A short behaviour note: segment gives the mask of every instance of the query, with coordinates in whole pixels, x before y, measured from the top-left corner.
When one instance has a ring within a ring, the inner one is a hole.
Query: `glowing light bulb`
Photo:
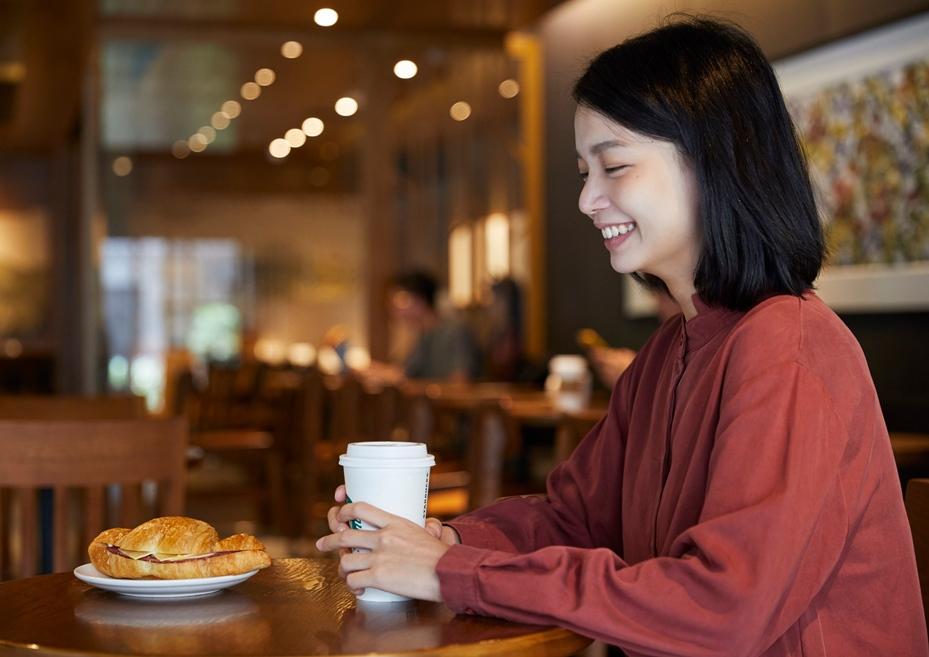
[[[190,149],[186,140],[176,140],[172,146],[172,155],[178,159],[183,159],[189,156],[190,152]]]
[[[128,175],[131,173],[133,166],[132,160],[126,156],[120,156],[113,161],[112,168],[116,176],[123,177]]]
[[[281,52],[282,56],[288,59],[295,59],[300,57],[303,51],[303,47],[301,43],[296,41],[288,41],[281,45]]]
[[[412,60],[399,60],[394,66],[394,74],[401,79],[411,79],[418,73],[418,67]]]
[[[211,117],[211,125],[214,129],[218,130],[222,130],[226,128],[230,125],[230,120],[228,116],[222,112],[219,111],[214,113]]]
[[[324,27],[329,27],[335,24],[338,20],[338,13],[334,10],[330,8],[321,8],[314,13],[314,22],[318,25]]]
[[[246,100],[253,100],[259,97],[261,92],[261,87],[256,83],[251,81],[243,84],[240,91],[242,97]]]
[[[255,72],[254,80],[257,84],[263,87],[269,86],[274,83],[276,76],[275,72],[271,69],[267,68],[262,68]]]
[[[291,147],[287,140],[280,138],[276,138],[269,144],[269,152],[271,156],[279,159],[285,157],[290,153]]]
[[[187,141],[189,149],[193,152],[198,153],[206,149],[207,145],[206,137],[202,134],[198,132],[191,136]]]
[[[241,113],[241,106],[239,102],[234,100],[229,100],[224,102],[221,108],[221,112],[230,119],[235,119]]]
[[[350,97],[342,97],[335,102],[335,109],[336,113],[344,117],[348,117],[354,115],[358,109],[358,104],[356,100]]]
[[[215,140],[216,136],[216,131],[210,126],[202,126],[198,131],[199,134],[203,135],[206,141],[206,144],[210,144]]]
[[[471,107],[466,101],[458,101],[451,106],[449,113],[452,118],[457,121],[463,121],[469,118],[471,114]]]
[[[515,97],[519,93],[520,89],[519,83],[513,79],[505,79],[498,86],[498,93],[504,98],[510,99]]]
[[[285,132],[285,139],[291,147],[296,148],[303,146],[305,143],[307,138],[304,132],[298,128],[291,128]]]
[[[308,137],[316,137],[322,134],[324,130],[324,125],[323,121],[315,117],[308,117],[302,124],[302,130]]]

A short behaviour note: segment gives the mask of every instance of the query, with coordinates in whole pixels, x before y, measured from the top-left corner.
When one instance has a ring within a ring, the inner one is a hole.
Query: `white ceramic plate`
[[[74,569],[74,575],[79,579],[93,586],[118,593],[128,597],[161,600],[196,597],[208,595],[243,582],[257,573],[257,569],[243,574],[203,578],[169,580],[149,579],[123,579],[113,578],[101,573],[91,564],[87,563]]]

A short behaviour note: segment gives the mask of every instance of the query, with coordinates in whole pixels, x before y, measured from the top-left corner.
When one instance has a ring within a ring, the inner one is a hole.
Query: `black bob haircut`
[[[702,249],[695,273],[695,288],[705,303],[745,311],[763,299],[778,294],[799,295],[813,286],[825,256],[824,238],[804,155],[772,68],[752,37],[735,25],[704,18],[676,15],[665,25],[599,53],[575,85],[573,94],[576,102],[637,133],[674,143],[694,170],[699,197],[698,210],[702,233]],[[652,288],[667,288],[662,280],[647,274],[634,274],[637,280]]]
[[[411,294],[425,302],[429,308],[435,308],[436,295],[438,286],[435,277],[423,270],[413,270],[398,275],[392,279],[393,286]]]

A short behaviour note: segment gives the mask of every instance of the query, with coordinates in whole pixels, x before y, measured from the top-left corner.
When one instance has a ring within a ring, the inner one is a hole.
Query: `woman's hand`
[[[455,530],[448,526],[443,525],[438,519],[430,517],[425,520],[425,530],[434,537],[438,539],[447,545],[453,545],[461,542]],[[335,534],[349,528],[347,523],[338,519],[338,513],[341,506],[330,507],[328,514],[328,524],[331,532]],[[344,504],[347,500],[347,493],[344,485],[339,485],[336,490],[334,496],[335,501],[340,505]]]
[[[451,544],[439,539],[445,533],[444,539],[454,541],[454,530],[443,527],[436,519],[431,519],[430,529],[425,529],[406,519],[391,514],[365,503],[352,503],[330,509],[329,523],[333,533],[318,540],[316,548],[324,552],[340,550],[340,572],[349,588],[356,593],[369,586],[418,599],[441,601],[439,581],[435,566]],[[379,529],[373,530],[353,530],[347,523],[355,518]],[[340,486],[336,493],[336,501],[345,501],[344,487]],[[356,547],[364,550],[355,552]]]
[[[629,366],[636,355],[635,351],[624,348],[611,348],[595,346],[589,350],[588,355],[593,367],[602,383],[610,389],[614,386],[619,377]]]

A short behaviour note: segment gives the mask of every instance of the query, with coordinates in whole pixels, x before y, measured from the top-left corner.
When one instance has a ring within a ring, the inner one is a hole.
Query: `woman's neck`
[[[668,285],[669,292],[682,311],[684,318],[688,321],[695,317],[698,313],[692,297],[696,294],[696,290],[692,282],[684,284],[680,284],[676,286]]]

